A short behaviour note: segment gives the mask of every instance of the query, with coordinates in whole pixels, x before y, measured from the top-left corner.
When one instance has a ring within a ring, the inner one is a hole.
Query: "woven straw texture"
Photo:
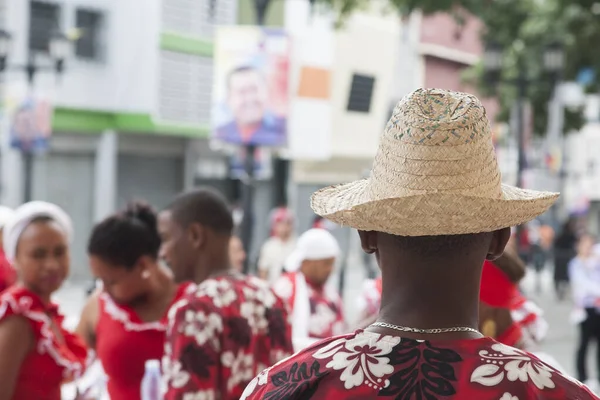
[[[490,127],[485,110],[477,97],[468,94],[435,89],[419,89],[407,96],[398,103],[383,133],[369,179],[328,187],[317,192],[312,196],[311,206],[316,213],[339,224],[367,231],[377,231],[406,236],[448,235],[487,232],[524,223],[533,219],[548,210],[558,197],[558,193],[531,191],[502,184],[500,172],[493,147]]]

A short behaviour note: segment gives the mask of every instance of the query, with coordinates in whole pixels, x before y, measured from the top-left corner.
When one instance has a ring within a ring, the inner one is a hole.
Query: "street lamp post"
[[[553,91],[549,105],[548,120],[547,140],[549,151],[552,151],[554,146],[558,146],[561,150],[560,155],[561,158],[559,167],[557,172],[558,176],[558,192],[564,193],[565,176],[564,161],[564,137],[563,139],[564,110],[560,93],[560,84],[554,86]],[[560,83],[561,79],[561,74],[564,64],[564,52],[561,44],[557,42],[553,42],[547,46],[544,56],[544,66],[551,72],[552,78],[555,82]],[[554,223],[558,223],[560,218],[561,212],[564,208],[564,201],[565,195],[559,197],[557,204],[553,208]]]
[[[523,187],[523,176],[526,166],[526,162],[524,124],[524,107],[529,85],[534,83],[526,74],[526,69],[520,60],[518,67],[518,77],[514,80],[503,80],[501,74],[503,59],[503,49],[497,42],[489,42],[486,46],[483,58],[486,79],[490,85],[496,85],[499,83],[516,85],[517,89],[517,138],[518,161],[517,168],[517,186]],[[544,49],[543,60],[544,68],[550,75],[553,82],[558,80],[564,66],[564,52],[561,44],[557,42],[553,42]],[[520,250],[522,230],[523,226],[517,226],[517,245]]]
[[[253,144],[247,144],[245,147],[245,158],[244,163],[245,179],[241,182],[243,183],[242,192],[242,201],[243,217],[240,229],[240,236],[244,247],[247,254],[250,254],[252,241],[254,221],[254,202],[255,180],[255,174],[256,146]],[[272,0],[254,0],[256,23],[259,27],[264,25],[267,11]],[[250,265],[250,257],[246,257],[244,264],[244,273],[248,273]]]
[[[0,74],[8,70],[19,70],[26,73],[29,90],[32,91],[35,81],[35,77],[38,72],[54,72],[59,80],[64,70],[64,62],[70,51],[71,42],[65,34],[57,32],[51,35],[49,42],[49,54],[53,61],[53,65],[41,65],[36,62],[35,55],[29,50],[26,63],[22,64],[9,65],[7,62],[11,46],[12,36],[7,31],[0,29]],[[32,200],[33,183],[33,167],[34,153],[32,148],[22,148],[24,168],[24,190],[23,201],[26,202]]]

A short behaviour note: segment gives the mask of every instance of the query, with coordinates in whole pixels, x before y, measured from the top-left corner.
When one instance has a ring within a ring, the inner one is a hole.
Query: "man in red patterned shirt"
[[[182,299],[170,309],[162,372],[167,386],[166,400],[194,399],[215,399],[228,400],[239,399],[246,385],[258,372],[293,353],[291,331],[285,306],[282,301],[274,295],[267,283],[257,278],[244,276],[231,267],[228,253],[233,221],[228,206],[220,194],[209,190],[196,190],[179,196],[159,216],[159,229],[162,239],[161,256],[171,267],[177,281],[193,281],[199,284]]]
[[[530,354],[483,336],[478,330],[478,313],[480,278],[484,261],[499,258],[510,236],[510,226],[521,224],[545,212],[557,198],[557,194],[519,189],[502,184],[485,112],[479,100],[472,95],[435,89],[419,89],[405,98],[397,105],[383,134],[370,177],[366,180],[321,189],[312,197],[312,208],[319,215],[358,230],[363,250],[375,254],[382,272],[382,298],[378,320],[362,330],[321,341],[258,375],[247,387],[241,399],[384,399],[407,400],[435,399],[512,400],[541,399],[598,399],[586,387]]]

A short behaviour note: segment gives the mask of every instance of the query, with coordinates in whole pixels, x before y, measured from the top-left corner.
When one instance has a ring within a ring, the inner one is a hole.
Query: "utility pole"
[[[244,175],[242,191],[242,199],[243,217],[240,229],[240,235],[246,254],[250,254],[251,250],[254,222],[254,203],[255,181],[255,169],[256,151],[257,147],[253,144],[245,145]],[[254,0],[254,6],[257,26],[261,27],[264,26],[266,16],[271,0]],[[244,273],[249,273],[250,259],[248,255],[244,263]]]

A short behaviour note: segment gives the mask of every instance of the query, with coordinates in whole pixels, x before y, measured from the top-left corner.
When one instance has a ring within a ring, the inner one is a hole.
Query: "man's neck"
[[[323,290],[325,286],[325,284],[320,284],[314,283],[301,269],[300,273],[301,272],[307,284],[313,288],[315,290],[319,291],[319,292]]]
[[[291,236],[291,234],[286,234],[288,235],[277,235],[277,238],[284,243],[288,242]]]
[[[164,301],[170,302],[175,293],[177,289],[177,285],[169,275],[165,271],[163,268],[157,265],[156,267],[157,273],[153,278],[152,289],[148,295],[147,302],[151,304],[160,304],[166,302]]]
[[[208,278],[225,274],[232,270],[227,252],[223,254],[217,255],[218,254],[209,255],[205,258],[198,260],[197,266],[195,270],[194,282],[199,284]]]
[[[424,329],[463,327],[478,328],[478,314],[479,290],[481,267],[471,262],[471,267],[467,264],[458,264],[449,260],[441,260],[431,263],[415,260],[405,259],[382,267],[383,280],[381,309],[378,321],[405,327]],[[467,337],[473,337],[473,334],[463,334],[444,335],[420,335],[402,334],[402,336],[413,337],[419,339],[443,339]]]

